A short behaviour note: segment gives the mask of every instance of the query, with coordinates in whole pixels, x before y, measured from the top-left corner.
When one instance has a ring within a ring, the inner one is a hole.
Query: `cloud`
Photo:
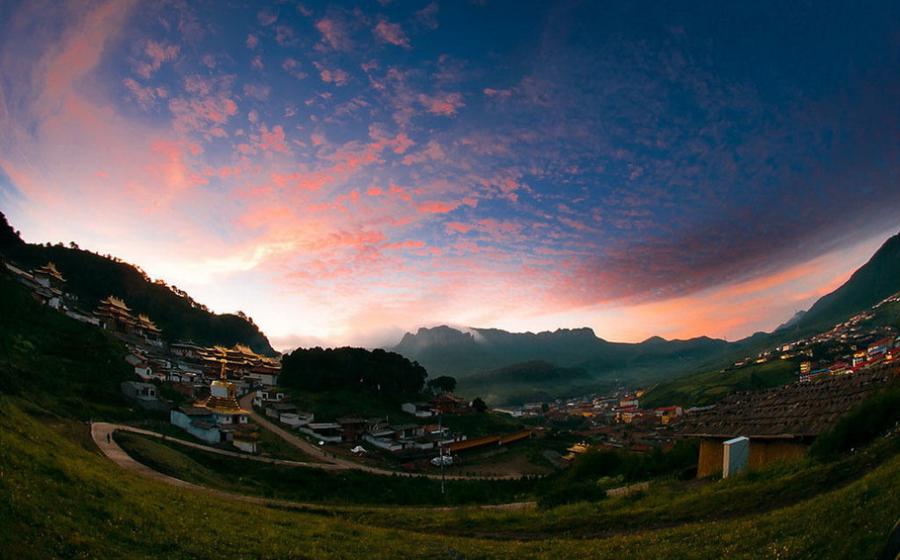
[[[321,80],[326,83],[332,83],[338,86],[346,86],[350,79],[350,75],[343,70],[338,68],[332,69],[327,67],[321,63],[317,62],[314,62],[314,66],[319,70],[319,75]]]
[[[416,20],[419,24],[429,29],[436,29],[438,26],[437,14],[438,16],[439,6],[437,2],[431,2],[415,14]]]
[[[462,96],[459,92],[453,92],[451,93],[441,93],[431,96],[424,94],[419,94],[418,99],[419,103],[430,113],[443,116],[452,116],[456,114],[459,109],[465,106]]]
[[[174,60],[178,55],[181,49],[176,45],[174,45],[148,40],[145,47],[144,53],[149,60],[137,62],[135,66],[135,73],[145,79],[149,79],[153,73],[160,69],[163,63]]]
[[[410,48],[409,40],[402,28],[399,24],[391,23],[385,20],[380,20],[373,30],[373,34],[380,40],[387,43],[405,48]]]
[[[285,141],[285,135],[282,125],[275,125],[270,132],[264,124],[260,130],[260,146],[263,150],[279,152],[285,154],[290,153]]]
[[[141,86],[133,78],[127,78],[123,80],[123,84],[142,108],[146,110],[156,105],[157,99],[164,99],[168,96],[168,92],[166,88],[162,87]]]
[[[264,8],[257,13],[257,19],[260,24],[264,26],[270,26],[275,23],[278,19],[278,12],[269,8]]]
[[[319,20],[315,23],[315,27],[321,34],[323,43],[335,50],[340,51],[348,51],[352,49],[353,45],[349,32],[343,22],[333,17],[327,17]]]

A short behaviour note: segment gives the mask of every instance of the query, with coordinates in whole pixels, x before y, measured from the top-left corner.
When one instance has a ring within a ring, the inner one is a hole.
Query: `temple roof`
[[[100,302],[100,307],[107,306],[113,307],[124,311],[132,311],[127,306],[123,300],[111,295],[106,298]]]
[[[53,262],[48,262],[48,263],[38,268],[33,271],[34,274],[42,274],[53,277],[62,282],[65,282],[65,280],[61,273],[58,270]]]

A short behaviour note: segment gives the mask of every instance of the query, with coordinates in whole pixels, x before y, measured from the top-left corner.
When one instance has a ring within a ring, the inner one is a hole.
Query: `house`
[[[883,365],[866,369],[853,376],[828,377],[817,383],[800,383],[758,392],[741,392],[730,395],[715,406],[686,417],[679,431],[679,436],[701,440],[697,476],[703,478],[722,473],[724,457],[723,442],[739,437],[749,438],[748,468],[757,469],[776,461],[791,460],[801,457],[818,435],[831,428],[840,417],[866,398],[900,375],[900,367]]]
[[[265,410],[266,416],[279,420],[282,414],[287,413],[295,413],[298,409],[296,405],[284,402],[274,402],[266,405]]]
[[[158,401],[159,399],[157,388],[155,385],[148,383],[129,381],[125,381],[120,384],[120,387],[124,395],[128,398],[133,400],[148,401]]]
[[[424,426],[416,424],[403,424],[390,426],[390,429],[393,430],[397,439],[413,439],[424,436]]]
[[[332,422],[321,422],[319,423],[311,423],[298,427],[298,431],[311,436],[317,440],[327,443],[341,443],[343,438],[340,424]]]
[[[659,407],[654,410],[656,416],[659,420],[661,424],[666,425],[683,415],[683,409],[679,406],[670,406],[666,407]]]
[[[355,417],[344,417],[336,419],[336,421],[341,427],[344,442],[356,442],[360,440],[363,434],[365,434],[369,424],[366,419]]]
[[[292,412],[285,412],[280,415],[279,421],[292,427],[297,428],[301,426],[307,425],[314,420],[314,413],[296,410]]]
[[[402,451],[403,445],[395,440],[396,431],[384,422],[370,422],[368,427],[366,433],[361,436],[363,440],[381,449],[393,452]]]
[[[252,406],[263,408],[267,403],[280,402],[285,399],[285,393],[272,388],[266,389],[257,389],[252,400]]]
[[[431,405],[436,414],[458,414],[468,412],[470,408],[465,400],[448,393],[444,393],[437,396],[432,400]]]
[[[401,404],[401,410],[418,418],[430,417],[434,415],[434,411],[430,403],[418,402],[409,402]]]

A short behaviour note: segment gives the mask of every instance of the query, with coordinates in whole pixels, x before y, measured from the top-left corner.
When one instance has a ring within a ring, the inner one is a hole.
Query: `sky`
[[[639,341],[656,334],[671,339],[705,335],[734,339],[775,327],[845,281],[900,225],[900,4],[893,2],[523,2],[519,1],[187,2],[0,0],[0,208],[28,242],[67,242],[132,262],[219,312],[245,311],[281,349],[313,344],[391,345],[407,330],[440,324],[534,331],[588,326],[607,340]]]

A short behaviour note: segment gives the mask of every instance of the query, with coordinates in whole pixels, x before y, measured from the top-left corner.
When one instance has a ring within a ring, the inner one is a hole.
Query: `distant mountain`
[[[799,323],[803,318],[806,314],[806,310],[798,310],[789,320],[785,322],[778,326],[775,330],[778,331],[786,329],[793,327]]]
[[[151,279],[139,268],[109,256],[104,256],[80,249],[75,246],[29,244],[24,242],[8,223],[4,215],[0,212],[0,253],[24,266],[35,268],[52,260],[66,280],[66,290],[77,297],[80,306],[88,310],[94,309],[100,300],[110,295],[120,297],[137,313],[146,313],[162,330],[163,337],[168,340],[189,340],[206,345],[219,344],[229,346],[239,343],[245,344],[257,352],[269,355],[276,354],[267,338],[250,319],[236,314],[214,314],[177,288]]]
[[[886,241],[867,262],[852,275],[848,281],[831,293],[821,298],[792,326],[800,330],[828,327],[872,306],[889,296],[900,291],[900,233]]]
[[[730,346],[727,342],[703,337],[687,340],[668,341],[657,336],[638,344],[610,342],[596,336],[590,328],[568,329],[536,333],[513,333],[498,329],[456,329],[446,325],[432,328],[420,328],[415,334],[407,333],[393,350],[425,366],[431,376],[450,375],[458,378],[460,392],[471,395],[479,389],[490,389],[495,401],[508,401],[513,394],[524,395],[525,389],[562,395],[589,385],[597,386],[626,381],[640,383],[646,380],[668,377],[693,370],[719,358]]]

